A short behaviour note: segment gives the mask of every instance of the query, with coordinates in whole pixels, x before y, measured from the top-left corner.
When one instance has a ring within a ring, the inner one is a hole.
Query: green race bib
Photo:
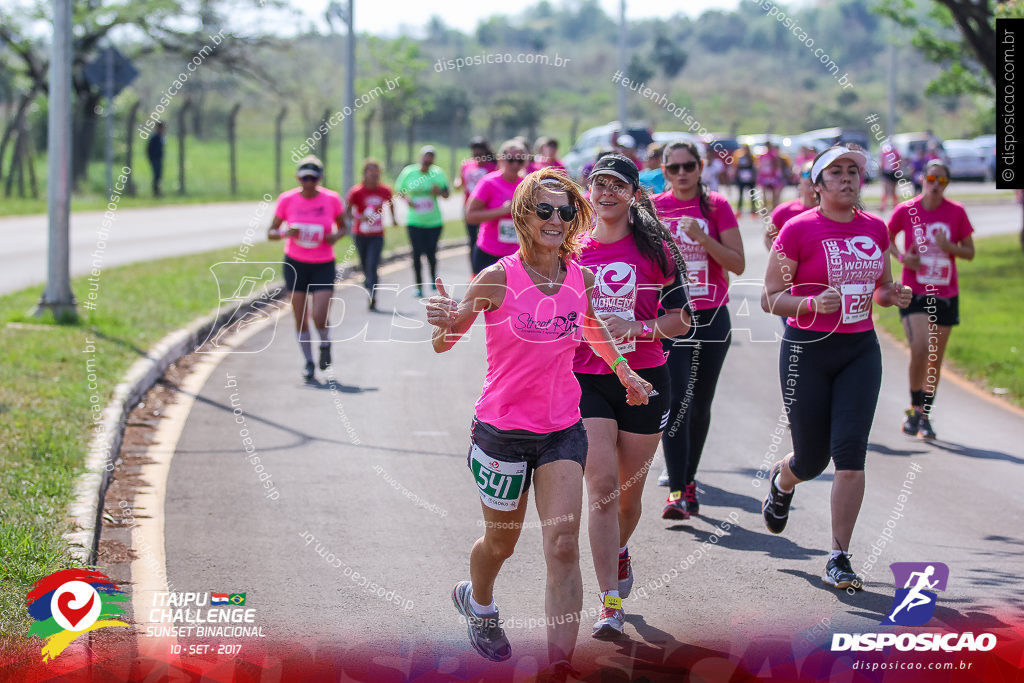
[[[471,450],[470,466],[485,506],[501,511],[511,511],[517,509],[518,504],[524,485],[527,466],[525,462],[513,463],[499,461],[490,457],[474,443]]]

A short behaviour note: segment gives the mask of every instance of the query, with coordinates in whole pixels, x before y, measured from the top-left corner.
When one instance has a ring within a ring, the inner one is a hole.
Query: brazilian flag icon
[[[236,594],[230,594],[228,600],[230,604],[237,606],[241,606],[245,605],[246,599],[246,593],[238,593]]]

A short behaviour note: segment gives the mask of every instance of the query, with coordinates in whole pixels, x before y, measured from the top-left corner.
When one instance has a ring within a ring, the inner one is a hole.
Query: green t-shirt
[[[448,189],[448,181],[446,175],[438,165],[430,165],[427,173],[422,172],[419,164],[410,164],[403,169],[396,180],[395,191],[408,197],[410,207],[407,222],[410,227],[436,227],[441,226],[443,222],[441,213],[436,197],[431,192],[432,186]]]

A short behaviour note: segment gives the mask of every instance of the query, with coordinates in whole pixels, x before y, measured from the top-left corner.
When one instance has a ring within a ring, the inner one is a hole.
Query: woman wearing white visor
[[[840,589],[861,589],[862,580],[852,569],[848,551],[864,493],[866,448],[881,382],[881,355],[871,316],[873,305],[907,307],[912,296],[909,287],[893,282],[888,260],[889,234],[883,220],[862,210],[859,193],[866,157],[862,151],[836,145],[819,154],[812,165],[811,178],[819,206],[786,221],[771,249],[761,304],[767,312],[788,316],[780,357],[780,378],[792,436],[794,452],[773,465],[769,474],[769,490],[762,509],[767,528],[776,535],[785,529],[795,485],[818,477],[831,461],[836,465],[831,497],[832,552],[825,569],[824,581]]]

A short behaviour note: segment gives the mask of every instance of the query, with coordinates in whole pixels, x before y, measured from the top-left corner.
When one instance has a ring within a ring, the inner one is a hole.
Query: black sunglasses
[[[665,170],[671,174],[678,174],[682,168],[682,170],[688,173],[694,171],[699,165],[697,161],[689,161],[684,163],[677,163],[665,165]]]
[[[574,206],[568,204],[557,207],[557,211],[560,219],[564,222],[568,222],[574,219],[578,213],[578,209]],[[536,215],[543,220],[548,220],[552,216],[556,209],[551,205],[547,203],[539,203],[535,210]]]
[[[313,182],[319,180],[319,176],[311,175],[304,175],[299,177],[300,182]]]

